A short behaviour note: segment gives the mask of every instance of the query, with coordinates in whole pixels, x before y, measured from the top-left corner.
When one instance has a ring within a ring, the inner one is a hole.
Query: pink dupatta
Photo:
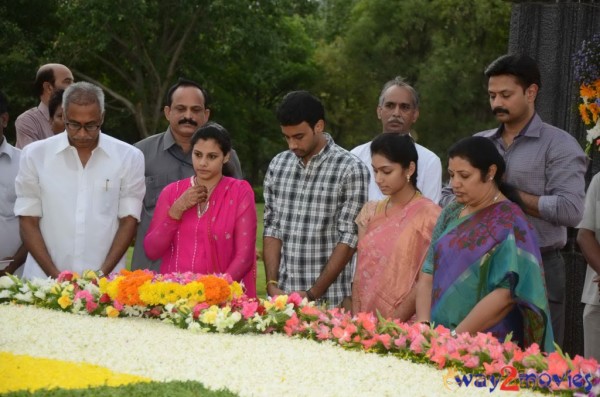
[[[379,311],[384,318],[398,318],[402,321],[408,321],[414,313],[414,308],[408,317],[401,318],[398,309],[414,287],[429,246],[433,229],[442,209],[430,200],[422,196],[402,208],[389,208],[386,214],[384,210],[388,199],[377,202],[367,202],[356,220],[359,227],[367,228],[364,236],[358,241],[358,251],[357,267],[353,284],[352,302],[354,313]]]

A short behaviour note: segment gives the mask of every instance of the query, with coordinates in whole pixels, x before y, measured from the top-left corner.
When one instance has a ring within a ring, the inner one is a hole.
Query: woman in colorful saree
[[[380,201],[371,201],[365,204],[356,220],[359,229],[358,256],[352,295],[352,309],[353,313],[378,311],[384,317],[407,321],[415,314],[416,282],[430,242],[432,232],[441,210],[439,206],[420,194],[417,188],[417,165],[418,155],[411,137],[389,133],[378,135],[371,144],[372,164],[377,185],[387,197]]]
[[[144,246],[147,256],[153,260],[161,258],[160,273],[183,272],[229,274],[235,281],[243,281],[248,297],[256,297],[256,254],[255,250],[257,219],[253,190],[248,182],[224,176],[222,172],[223,166],[229,159],[231,144],[228,132],[217,123],[208,123],[198,129],[191,139],[194,176],[167,185],[160,194],[150,226],[144,240]]]
[[[489,139],[481,137],[468,137],[450,147],[448,170],[456,200],[443,209],[433,233],[431,246],[427,255],[417,289],[417,321],[444,325],[456,333],[490,332],[502,341],[512,332],[512,339],[524,347],[537,343],[543,351],[553,351],[553,336],[541,262],[541,257],[533,227],[529,223],[519,205],[520,199],[515,189],[504,183],[505,162]]]

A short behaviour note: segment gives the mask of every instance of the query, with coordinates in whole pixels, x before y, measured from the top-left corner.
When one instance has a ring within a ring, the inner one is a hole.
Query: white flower
[[[19,301],[23,302],[32,303],[33,301],[33,296],[31,291],[29,291],[25,293],[18,293],[14,295],[14,298]]]
[[[9,298],[12,296],[12,292],[9,290],[4,289],[6,290],[0,290],[0,299]]]
[[[46,292],[40,289],[35,291],[34,294],[35,297],[41,300],[44,300],[46,297]]]
[[[3,276],[1,277],[0,278],[0,289],[8,289],[14,286],[15,284],[14,280],[11,277],[7,276]]]
[[[593,128],[589,130],[587,130],[587,135],[586,139],[588,143],[593,143],[593,140],[599,137],[600,137],[600,119],[598,119],[598,120]]]

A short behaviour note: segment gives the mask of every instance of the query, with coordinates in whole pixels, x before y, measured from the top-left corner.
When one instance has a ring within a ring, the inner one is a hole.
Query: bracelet
[[[275,284],[273,285],[278,286],[278,281],[276,280],[268,280],[266,284],[268,288],[269,283],[270,284]]]
[[[457,335],[456,330],[454,329],[452,329],[450,333],[450,334],[452,337],[456,337]]]
[[[105,275],[103,271],[101,270],[103,269],[98,269],[96,272],[96,274],[98,279],[105,277]]]
[[[309,301],[315,301],[316,299],[312,292],[310,287],[309,289],[305,291],[307,297]]]
[[[421,324],[424,324],[428,326],[429,327],[431,327],[431,323],[428,321],[421,321]]]

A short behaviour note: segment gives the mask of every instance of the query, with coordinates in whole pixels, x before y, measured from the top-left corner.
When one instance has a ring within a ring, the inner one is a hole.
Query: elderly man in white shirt
[[[18,220],[14,213],[14,204],[16,199],[15,188],[15,179],[18,171],[20,155],[21,151],[8,143],[4,135],[4,131],[7,126],[9,118],[8,109],[8,101],[2,92],[0,92],[0,276],[7,273],[19,276],[22,276],[22,265],[26,256],[26,250],[20,239]]]
[[[64,270],[80,272],[90,269],[105,274],[122,269],[125,265],[125,254],[135,234],[140,217],[142,202],[145,193],[144,172],[144,159],[141,151],[100,131],[104,118],[104,95],[100,87],[84,82],[71,84],[64,93],[63,104],[66,131],[44,140],[32,143],[23,149],[19,171],[16,181],[16,193],[15,214],[20,217],[21,234],[29,253],[26,262],[23,276],[27,278],[42,277],[56,277]]]
[[[419,114],[419,99],[417,91],[400,77],[396,77],[385,84],[381,92],[377,109],[377,116],[381,120],[384,133],[410,134],[411,127],[417,121]],[[415,143],[418,155],[417,170],[417,187],[424,196],[430,199],[437,204],[441,197],[441,185],[442,171],[440,158],[427,148]],[[350,151],[366,164],[370,172],[370,178],[368,190],[368,198],[371,202],[385,198],[376,184],[373,169],[371,165],[371,152],[370,148],[371,142],[367,142]]]

